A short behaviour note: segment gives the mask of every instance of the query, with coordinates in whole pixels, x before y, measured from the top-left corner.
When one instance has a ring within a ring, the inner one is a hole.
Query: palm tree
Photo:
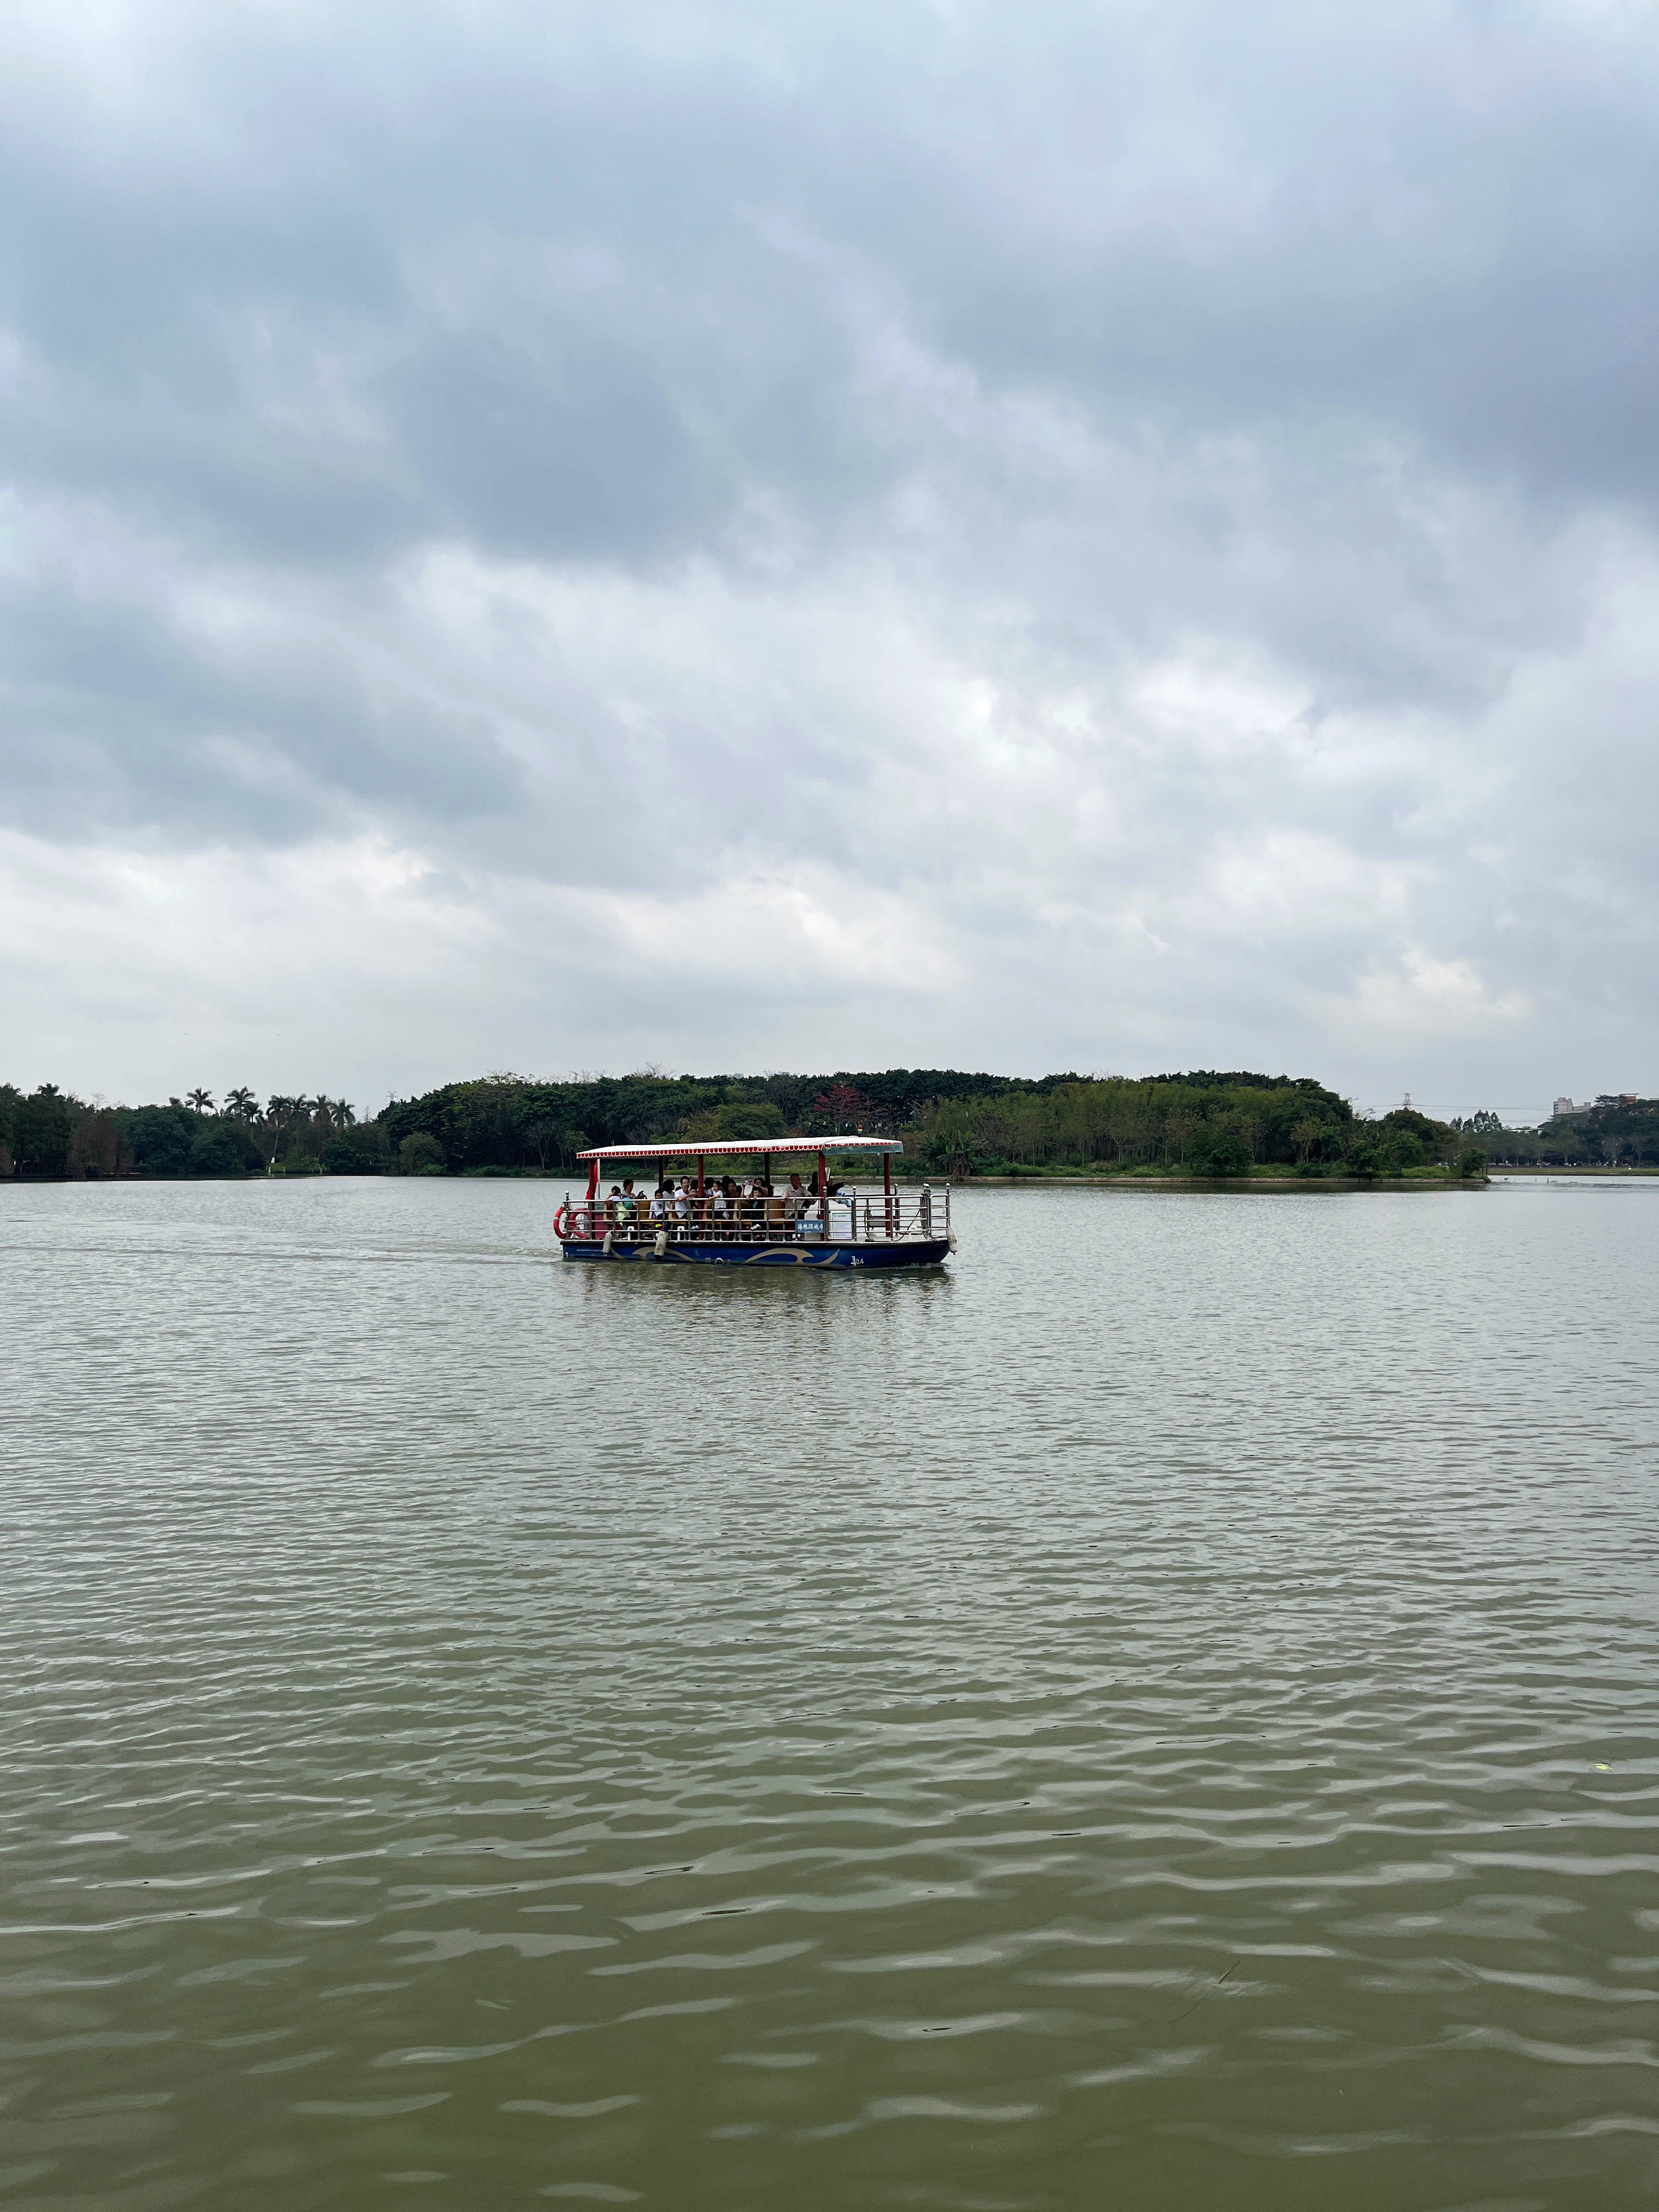
[[[198,1087],[186,1094],[186,1103],[199,1115],[204,1115],[212,1110],[215,1103],[213,1094],[203,1088]]]
[[[245,1086],[227,1092],[224,1105],[225,1110],[234,1118],[245,1121],[252,1121],[258,1111],[257,1101],[252,1091]]]

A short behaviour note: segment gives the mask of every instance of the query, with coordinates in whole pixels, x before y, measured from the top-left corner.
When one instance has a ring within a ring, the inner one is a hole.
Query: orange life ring
[[[569,1233],[570,1206],[568,1200],[562,1202],[556,1212],[554,1225],[556,1237],[562,1240]]]

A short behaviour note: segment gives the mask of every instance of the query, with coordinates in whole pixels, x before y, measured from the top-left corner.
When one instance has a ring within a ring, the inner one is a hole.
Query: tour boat
[[[949,1186],[902,1191],[894,1188],[891,1159],[904,1150],[900,1141],[862,1136],[830,1139],[781,1138],[748,1143],[708,1139],[696,1146],[664,1142],[599,1146],[576,1155],[590,1167],[586,1195],[561,1205],[554,1224],[565,1260],[731,1266],[779,1266],[844,1269],[937,1267],[956,1247],[951,1228]],[[860,1188],[830,1176],[829,1160],[875,1161],[882,1165],[881,1188]],[[706,1173],[708,1160],[760,1162],[759,1170],[743,1178]],[[654,1182],[635,1173],[633,1162],[654,1170]],[[773,1162],[799,1163],[774,1180]],[[623,1178],[605,1188],[606,1163]],[[801,1172],[810,1160],[817,1164],[810,1188]]]

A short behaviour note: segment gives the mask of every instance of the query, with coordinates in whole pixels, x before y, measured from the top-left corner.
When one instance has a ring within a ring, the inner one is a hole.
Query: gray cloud
[[[1652,404],[1659,49],[1641,18],[1566,7],[1406,7],[1383,22],[1193,6],[673,12],[634,22],[519,9],[186,14],[166,42],[143,11],[110,12],[90,42],[40,10],[0,99],[9,223],[0,257],[0,700],[15,879],[50,902],[172,867],[188,905],[239,852],[319,917],[289,932],[320,961],[349,894],[364,994],[338,1030],[361,1041],[405,945],[425,964],[431,1061],[624,1055],[775,1063],[810,984],[805,1058],[1146,1065],[1177,1057],[1317,1065],[1359,1086],[1503,1079],[1529,1100],[1603,1079],[1658,1087],[1645,817],[1654,796],[1647,617],[1659,459]],[[599,984],[578,1041],[548,1010],[573,959]],[[307,1000],[302,963],[268,1001],[273,1029]],[[728,980],[691,1022],[683,964]],[[94,1054],[93,1017],[53,1044]]]
[[[509,352],[493,340],[438,345],[421,356],[402,378],[396,413],[405,460],[433,496],[435,526],[504,550],[552,559],[632,559],[690,547],[706,534],[711,517],[698,510],[695,443],[666,394],[647,368],[617,349],[577,347],[550,363]]]

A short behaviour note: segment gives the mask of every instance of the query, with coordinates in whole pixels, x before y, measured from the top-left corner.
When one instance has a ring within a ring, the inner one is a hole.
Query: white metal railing
[[[565,1235],[576,1239],[612,1237],[613,1242],[651,1242],[663,1233],[672,1241],[813,1243],[865,1243],[945,1240],[951,1233],[951,1191],[947,1184],[936,1190],[858,1191],[848,1185],[830,1197],[826,1214],[822,1200],[806,1193],[742,1193],[735,1196],[713,1191],[649,1191],[617,1197],[605,1189],[570,1199]]]

